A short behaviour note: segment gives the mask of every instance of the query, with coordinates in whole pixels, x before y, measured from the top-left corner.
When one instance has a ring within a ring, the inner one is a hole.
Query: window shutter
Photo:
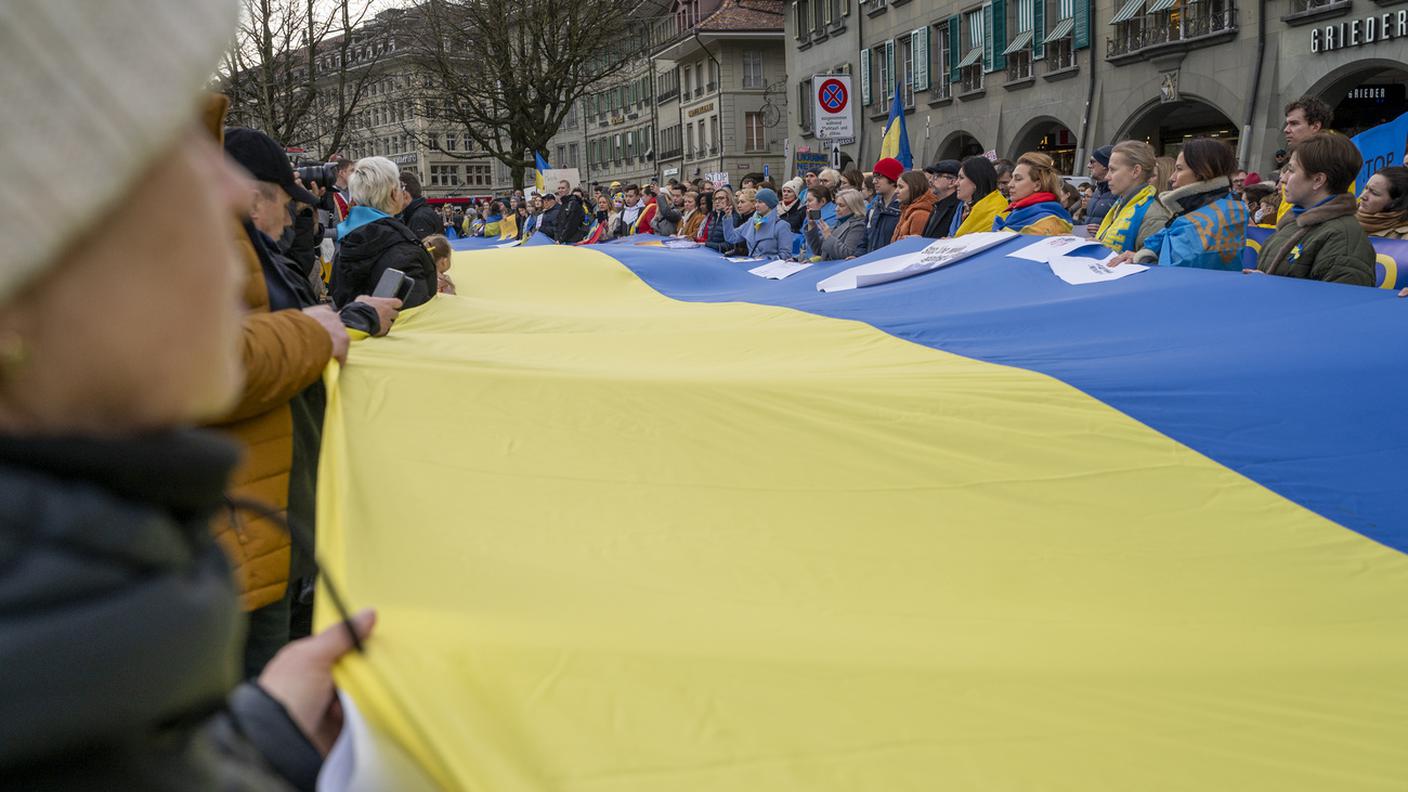
[[[926,26],[913,31],[911,35],[911,48],[913,64],[913,88],[915,92],[927,91],[930,87],[930,71],[929,50],[930,28]]]
[[[1074,9],[1073,50],[1085,49],[1089,47],[1090,31],[1090,5],[1089,0],[1075,0]]]
[[[1006,57],[1004,53],[1007,47],[1006,24],[1007,20],[1006,9],[1006,0],[993,0],[992,6],[993,10],[992,38],[993,42],[993,70],[1004,70]]]
[[[869,48],[863,48],[860,53],[860,76],[861,106],[869,107],[872,103],[871,86],[871,52]]]
[[[803,32],[805,29],[803,22],[804,12],[799,0],[793,0],[792,4],[794,15],[794,20],[795,28],[794,37],[799,41],[803,40]]]
[[[995,69],[994,50],[994,9],[992,4],[988,3],[982,7],[983,45],[983,63],[985,72],[991,72]]]
[[[951,83],[955,83],[961,80],[960,72],[956,65],[963,57],[965,53],[960,51],[961,43],[961,19],[959,15],[954,15],[949,18],[948,25],[949,51],[949,64],[950,68],[948,78]]]
[[[1043,40],[1046,34],[1045,25],[1045,0],[1033,0],[1033,25],[1032,56],[1035,61],[1044,57],[1044,47]]]
[[[885,42],[885,48],[884,52],[885,60],[884,77],[886,81],[886,86],[884,95],[888,99],[892,97],[897,86],[897,82],[895,74],[895,44],[894,39],[890,39]]]

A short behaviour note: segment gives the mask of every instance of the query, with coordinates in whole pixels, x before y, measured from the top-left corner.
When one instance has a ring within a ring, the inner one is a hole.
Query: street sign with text
[[[812,82],[814,102],[814,132],[820,140],[837,140],[854,136],[854,128],[851,97],[851,75],[814,75]]]

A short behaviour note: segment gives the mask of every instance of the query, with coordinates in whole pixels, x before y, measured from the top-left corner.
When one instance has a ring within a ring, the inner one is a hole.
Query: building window
[[[812,5],[812,14],[811,25],[814,35],[822,35],[825,31],[825,22],[824,18],[825,10],[828,0],[813,0]]]
[[[894,40],[886,40],[881,47],[872,48],[872,52],[876,53],[879,59],[878,70],[881,87],[882,109],[889,110],[895,89],[894,63]]]
[[[813,109],[811,101],[811,79],[804,79],[798,83],[798,91],[799,125],[802,132],[809,133],[812,129],[812,115]]]
[[[577,142],[569,144],[568,163],[567,167],[579,167],[578,155],[579,151]]]
[[[912,108],[914,104],[914,67],[912,41],[912,36],[901,36],[896,40],[898,48],[898,59],[897,66],[899,70],[898,75],[902,92],[903,105],[907,108]]]
[[[747,89],[760,89],[765,87],[762,55],[760,51],[754,50],[748,50],[743,53],[743,65],[742,88]]]
[[[706,138],[705,121],[702,119],[697,122],[697,138],[699,147],[697,155],[702,157],[705,153],[707,148]]]
[[[483,187],[487,187],[491,185],[491,166],[487,164],[470,164],[466,166],[466,181],[470,186]]]
[[[712,60],[710,60],[708,65],[709,75],[709,82],[707,88],[709,92],[712,92],[718,88],[718,64]]]
[[[983,12],[981,8],[966,13],[966,39],[965,54],[957,65],[959,74],[960,94],[975,92],[983,89],[983,61],[985,40]]]
[[[931,63],[932,75],[930,91],[933,100],[948,99],[951,95],[951,84],[949,80],[950,69],[953,62],[953,54],[949,23],[945,22],[936,26],[934,30],[934,40],[930,50],[933,54]]]
[[[693,132],[694,128],[692,124],[687,124],[684,126],[685,136],[685,143],[684,150],[686,158],[693,158],[695,149],[694,144],[694,136]]]
[[[1056,13],[1047,12],[1046,19],[1056,18],[1055,24],[1050,26],[1042,42],[1047,73],[1066,70],[1075,67],[1073,34],[1074,26],[1074,0],[1054,0],[1048,8]]]
[[[1002,53],[1005,57],[1008,82],[1029,79],[1032,75],[1032,53],[1034,30],[1034,3],[1041,0],[1016,0],[1012,7],[1014,17],[1009,24],[1009,29],[1014,31],[1006,48]]]
[[[745,152],[764,152],[765,128],[763,122],[763,114],[759,112],[747,112],[745,116]]]
[[[805,43],[809,42],[811,37],[808,22],[810,18],[808,11],[809,9],[808,0],[794,0],[795,36],[800,43]]]
[[[446,151],[456,151],[458,143],[458,135],[452,132],[446,134],[444,147]]]

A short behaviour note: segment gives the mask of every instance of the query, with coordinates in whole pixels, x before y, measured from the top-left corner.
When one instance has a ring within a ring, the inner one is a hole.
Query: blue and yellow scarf
[[[1136,249],[1138,233],[1148,208],[1156,198],[1155,188],[1151,185],[1147,185],[1128,199],[1123,198],[1105,215],[1095,237],[1102,243],[1118,252],[1128,252]]]

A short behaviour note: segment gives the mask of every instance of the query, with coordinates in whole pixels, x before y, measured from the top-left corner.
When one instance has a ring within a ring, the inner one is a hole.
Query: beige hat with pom
[[[233,38],[238,14],[238,0],[131,0],[91,2],[76,0],[0,0],[0,172],[5,173],[0,193],[0,302],[7,299],[50,266],[85,232],[102,230],[103,218],[130,192],[136,180],[173,146],[197,116],[202,90],[210,81],[220,57]]]

